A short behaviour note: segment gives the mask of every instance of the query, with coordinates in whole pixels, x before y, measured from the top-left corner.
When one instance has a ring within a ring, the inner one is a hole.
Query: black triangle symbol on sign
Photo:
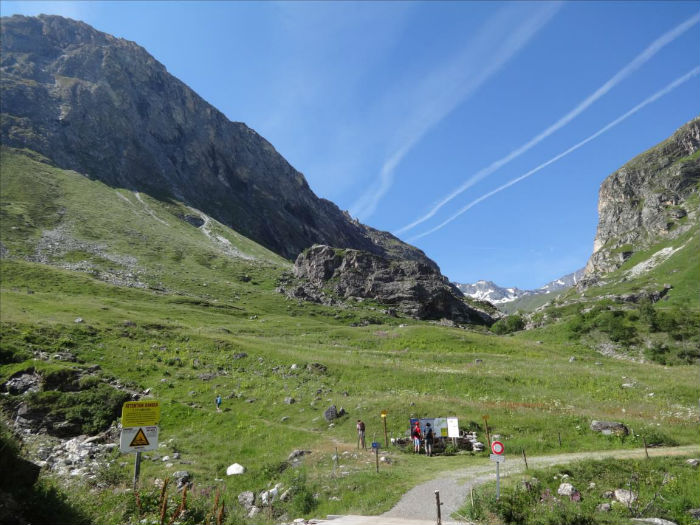
[[[140,427],[138,431],[132,440],[129,446],[133,447],[138,446],[148,446],[149,442],[141,428]]]

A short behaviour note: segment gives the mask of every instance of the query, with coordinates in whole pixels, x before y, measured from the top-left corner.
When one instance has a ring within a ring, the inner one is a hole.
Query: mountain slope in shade
[[[2,19],[1,107],[2,119],[0,138],[5,145],[37,151],[61,168],[73,170],[114,187],[143,192],[164,201],[179,201],[198,209],[289,260],[314,243],[358,249],[386,257],[419,261],[437,269],[437,265],[420,251],[386,232],[377,231],[356,221],[331,202],[317,197],[310,189],[303,175],[293,168],[263,137],[242,123],[229,121],[222,113],[202,99],[137,44],[98,31],[83,23],[55,16],[32,17],[15,16]]]

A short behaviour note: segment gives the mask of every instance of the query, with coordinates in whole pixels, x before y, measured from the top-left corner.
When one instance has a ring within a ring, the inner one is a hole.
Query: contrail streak
[[[662,97],[700,73],[700,65],[677,79],[636,106],[621,116],[611,122],[592,135],[566,150],[522,175],[509,181],[501,186],[485,194],[469,203],[449,218],[433,228],[409,239],[409,243],[429,235],[439,230],[479,203],[517,183],[529,177],[571,153],[599,136],[653,102]]]
[[[663,48],[700,21],[700,14],[697,14],[666,33],[654,41],[641,53],[594,92],[580,103],[572,110],[552,125],[523,145],[479,171],[435,205],[429,212],[407,225],[394,232],[397,235],[405,232],[433,217],[442,207],[476,183],[524,153],[567,124],[633,72],[649,60]]]
[[[365,219],[373,214],[382,198],[390,189],[393,184],[395,170],[408,152],[433,128],[496,74],[539,32],[561,7],[561,2],[539,4],[536,10],[527,17],[521,12],[526,9],[518,5],[502,10],[487,21],[478,33],[472,37],[462,51],[430,72],[410,91],[420,103],[414,110],[403,116],[397,134],[399,144],[383,163],[379,177],[351,207],[350,214]],[[409,93],[408,100],[412,98]]]

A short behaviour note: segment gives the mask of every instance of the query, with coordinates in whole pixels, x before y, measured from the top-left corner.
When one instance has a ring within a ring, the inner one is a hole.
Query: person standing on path
[[[217,411],[219,412],[221,411],[220,407],[222,402],[222,399],[220,394],[217,394],[215,401]]]
[[[419,421],[416,421],[415,425],[412,431],[411,436],[413,440],[414,448],[414,453],[420,453],[420,444],[422,435],[421,432],[420,425]]]
[[[356,427],[358,434],[358,448],[366,449],[365,438],[365,425],[362,420],[358,419]]]
[[[426,455],[430,457],[432,454],[432,449],[434,438],[434,432],[432,428],[430,423],[426,423],[425,445]]]

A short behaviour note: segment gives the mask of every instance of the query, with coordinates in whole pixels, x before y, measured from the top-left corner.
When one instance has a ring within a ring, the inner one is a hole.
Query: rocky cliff
[[[15,16],[2,18],[1,53],[1,139],[3,144],[37,151],[62,168],[71,169],[114,186],[141,191],[163,200],[174,199],[193,206],[284,257],[294,259],[300,251],[316,243],[360,249],[383,256],[414,260],[438,268],[422,252],[387,233],[375,230],[354,221],[331,202],[317,197],[310,189],[303,175],[294,169],[264,138],[241,122],[232,122],[172,75],[139,45],[98,31],[85,24],[60,17],[42,15],[38,17]]]
[[[668,139],[633,159],[611,175],[602,183],[599,194],[599,221],[592,255],[587,264],[583,281],[584,286],[593,282],[602,275],[615,270],[634,253],[645,249],[666,239],[672,239],[698,225],[698,195],[700,179],[700,118],[696,118],[682,127]]]
[[[468,306],[458,289],[430,265],[415,261],[398,261],[353,249],[342,250],[318,244],[300,254],[295,262],[294,277],[298,280],[286,284],[285,292],[292,297],[321,302],[332,302],[336,299],[370,299],[394,308],[413,317],[423,319],[446,319],[461,323],[490,324],[494,321],[489,315]]]

